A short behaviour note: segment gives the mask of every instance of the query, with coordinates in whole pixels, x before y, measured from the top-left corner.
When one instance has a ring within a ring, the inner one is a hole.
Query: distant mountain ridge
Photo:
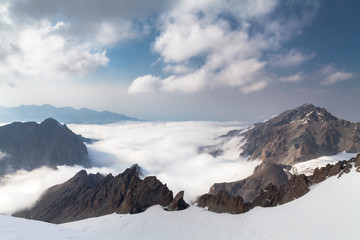
[[[233,137],[241,137],[246,141],[239,149],[240,156],[248,156],[249,160],[260,159],[266,162],[273,162],[279,164],[291,165],[319,157],[325,155],[334,155],[342,151],[353,153],[360,152],[360,122],[355,123],[339,119],[332,115],[324,108],[320,108],[310,104],[305,104],[297,108],[286,111],[264,122],[258,123],[248,130],[233,130],[221,137],[227,141]],[[221,155],[221,147],[212,146],[201,149],[215,155]]]
[[[122,121],[139,121],[138,119],[130,117],[120,114],[107,111],[102,111],[100,112],[92,110],[86,108],[82,108],[78,110],[71,107],[60,107],[60,108],[47,104],[39,106],[35,105],[23,105],[16,107],[4,107],[0,106],[0,122],[7,123],[7,122],[24,121],[34,121],[39,122],[45,119],[49,118],[53,118],[63,123],[70,124],[105,124],[117,122]]]

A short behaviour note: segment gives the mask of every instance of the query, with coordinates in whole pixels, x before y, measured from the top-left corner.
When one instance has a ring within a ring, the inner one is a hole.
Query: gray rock
[[[17,122],[0,127],[0,151],[5,155],[1,158],[0,165],[0,176],[20,169],[31,170],[43,166],[55,168],[59,165],[75,165],[90,166],[90,161],[88,155],[87,149],[83,142],[81,137],[72,132],[66,125],[63,125],[54,119],[50,118],[38,124],[34,122],[29,122],[23,123]]]

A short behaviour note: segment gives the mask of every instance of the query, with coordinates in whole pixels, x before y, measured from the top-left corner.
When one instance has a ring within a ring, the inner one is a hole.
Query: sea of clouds
[[[245,128],[246,124],[239,122],[127,122],[105,125],[67,125],[72,131],[85,137],[98,140],[91,144],[87,145],[89,155],[95,167],[85,170],[89,173],[99,172],[103,174],[111,173],[115,176],[136,163],[140,166],[144,177],[153,175],[168,186],[175,194],[179,191],[185,190],[185,201],[194,202],[198,196],[207,192],[213,183],[239,180],[252,174],[254,168],[260,161],[247,161],[239,156],[242,139],[236,138],[223,144],[224,139],[219,137],[231,130]],[[44,191],[51,186],[65,182],[81,170],[82,166],[59,166],[56,170],[45,167],[31,171],[19,171],[14,174],[7,176],[0,181],[0,213],[10,214],[21,209],[27,208],[34,204]],[[199,151],[199,147],[219,144],[224,152],[223,156],[215,157],[209,154]]]

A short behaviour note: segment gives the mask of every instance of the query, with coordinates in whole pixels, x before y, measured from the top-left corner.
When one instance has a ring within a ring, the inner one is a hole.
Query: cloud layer
[[[155,175],[172,190],[176,193],[181,190],[185,190],[186,200],[193,201],[199,195],[207,192],[212,184],[216,182],[230,181],[241,179],[251,174],[254,168],[259,162],[248,162],[239,157],[239,142],[233,142],[228,146],[224,146],[225,156],[215,158],[206,153],[200,154],[197,149],[202,146],[215,144],[221,141],[221,139],[214,139],[230,130],[244,126],[243,124],[237,122],[231,123],[209,122],[143,122],[141,123],[128,123],[100,126],[70,125],[70,128],[76,132],[88,137],[101,139],[88,147],[90,156],[93,156],[98,165],[114,169],[120,173],[128,167],[136,163],[141,166],[146,176],[151,175]]]
[[[248,162],[239,157],[239,139],[230,142],[223,146],[225,152],[224,156],[215,158],[208,154],[197,152],[200,146],[215,144],[221,142],[221,139],[214,139],[230,130],[244,126],[238,122],[229,123],[209,122],[131,122],[122,124],[100,125],[68,125],[73,131],[84,136],[101,140],[88,147],[89,154],[97,168],[87,169],[88,173],[94,173],[99,172],[105,174],[111,173],[117,175],[135,163],[139,164],[142,169],[144,176],[155,175],[175,193],[184,189],[186,201],[194,201],[196,197],[207,192],[213,183],[238,180],[246,177],[252,173],[254,168],[260,162],[256,161]],[[30,172],[22,171],[7,177],[0,182],[0,212],[9,214],[17,210],[30,207],[47,188],[66,181],[77,173],[82,168],[78,166],[72,167],[59,166],[57,170],[46,168],[41,168]]]

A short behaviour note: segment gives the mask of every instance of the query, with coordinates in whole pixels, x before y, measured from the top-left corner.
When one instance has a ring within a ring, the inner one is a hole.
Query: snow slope
[[[134,215],[119,215],[115,214],[60,225],[68,229],[78,230],[88,233],[94,233],[114,239],[237,239],[272,239],[276,240],[287,239],[360,239],[360,234],[358,230],[358,218],[360,214],[360,205],[356,203],[360,197],[360,173],[353,171],[339,178],[333,177],[320,184],[313,186],[310,192],[301,198],[281,206],[270,208],[264,208],[258,207],[247,213],[239,215],[223,214],[216,214],[194,206],[180,212],[165,212],[158,206],[152,207],[143,213]]]
[[[340,161],[347,160],[356,156],[358,154],[356,153],[351,153],[341,152],[336,155],[330,156],[323,156],[321,157],[296,164],[291,168],[290,172],[297,175],[304,174],[308,176],[312,175],[315,168],[319,168],[324,167],[328,164],[335,164]]]
[[[37,221],[18,218],[7,216],[0,215],[0,239],[3,240],[49,240],[47,239],[56,240],[74,239],[81,240],[107,240],[108,238],[101,236],[97,235],[93,233],[90,234],[75,230],[67,229],[61,226]]]

